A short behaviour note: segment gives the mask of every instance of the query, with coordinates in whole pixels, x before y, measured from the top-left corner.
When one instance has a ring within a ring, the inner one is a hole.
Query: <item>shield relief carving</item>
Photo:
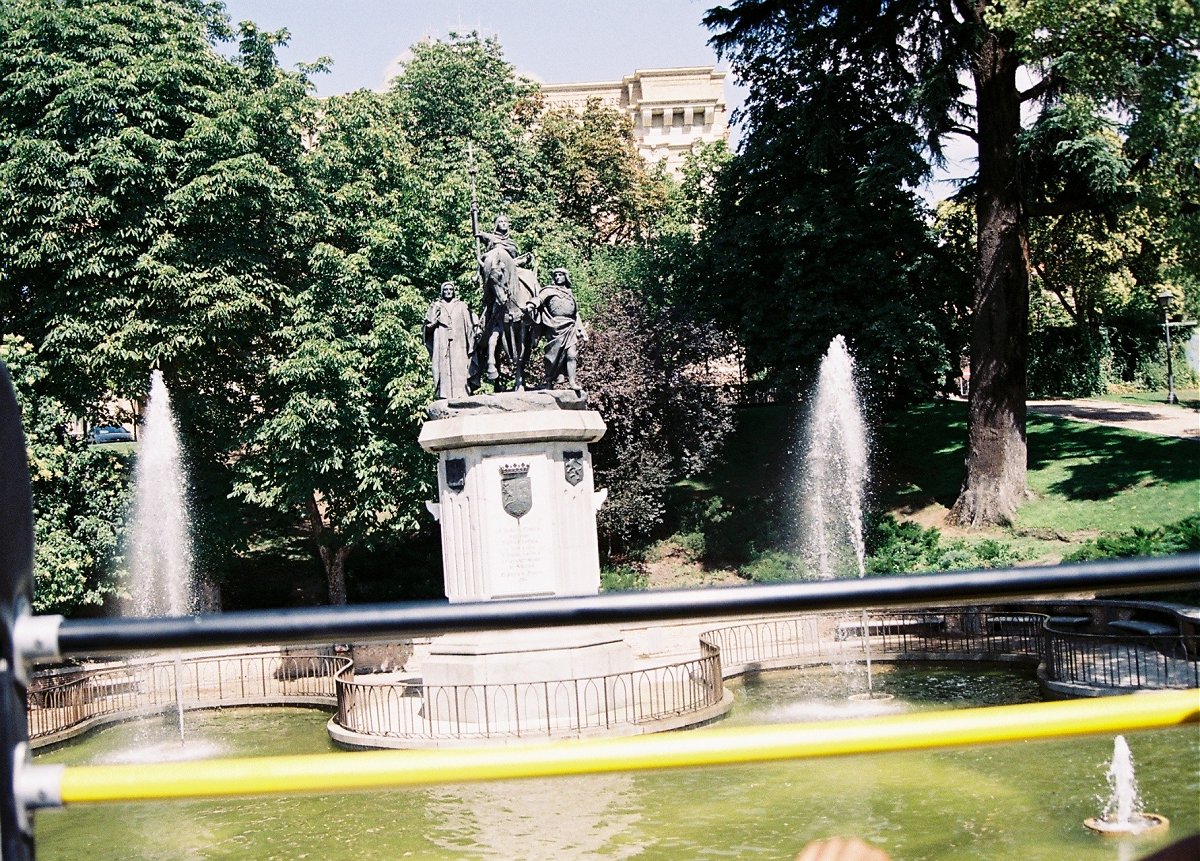
[[[576,486],[583,480],[584,474],[583,451],[564,451],[563,455],[564,461],[564,469],[566,481],[572,486]]]
[[[501,479],[501,498],[504,511],[513,517],[519,519],[529,513],[532,507],[532,491],[528,464],[513,464],[500,467]]]

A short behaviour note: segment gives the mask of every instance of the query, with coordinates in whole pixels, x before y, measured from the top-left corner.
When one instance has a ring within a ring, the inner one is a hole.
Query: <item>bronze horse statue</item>
[[[520,266],[503,244],[497,244],[484,253],[479,264],[483,286],[483,312],[482,330],[477,345],[476,368],[485,368],[488,380],[495,380],[499,377],[498,360],[502,350],[513,376],[513,391],[523,391],[525,369],[532,349],[533,323],[526,306],[534,301],[539,289],[536,274],[531,270]]]

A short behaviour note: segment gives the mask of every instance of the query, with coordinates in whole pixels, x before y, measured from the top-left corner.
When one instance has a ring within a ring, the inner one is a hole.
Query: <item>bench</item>
[[[994,634],[1023,633],[1040,629],[1042,620],[1036,616],[992,615],[988,619],[989,630]]]
[[[1108,627],[1124,631],[1130,631],[1134,633],[1151,636],[1174,636],[1179,634],[1178,627],[1156,622],[1137,620],[1115,620],[1108,622]]]
[[[869,636],[897,634],[907,631],[918,633],[936,633],[944,623],[943,616],[926,616],[922,618],[894,619],[869,619],[867,625]],[[836,627],[835,640],[844,640],[863,637],[863,626],[860,620],[838,622]]]
[[[1047,619],[1048,624],[1069,627],[1082,627],[1090,624],[1092,620],[1090,616],[1052,616]]]

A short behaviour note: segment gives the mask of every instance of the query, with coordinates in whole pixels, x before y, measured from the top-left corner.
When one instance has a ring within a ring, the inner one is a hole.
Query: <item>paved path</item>
[[[1139,431],[1152,434],[1180,437],[1200,441],[1200,411],[1179,406],[1142,404],[1136,405],[1089,399],[1028,401],[1027,406],[1029,412]]]

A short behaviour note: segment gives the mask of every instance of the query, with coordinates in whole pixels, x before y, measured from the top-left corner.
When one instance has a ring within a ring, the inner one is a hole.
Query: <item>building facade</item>
[[[601,104],[624,112],[632,120],[634,137],[640,154],[651,164],[664,160],[668,169],[677,174],[695,143],[728,140],[728,118],[723,86],[726,73],[709,66],[663,69],[639,70],[620,81],[542,85],[542,89],[548,108],[569,107],[582,111],[589,99],[599,99]]]

